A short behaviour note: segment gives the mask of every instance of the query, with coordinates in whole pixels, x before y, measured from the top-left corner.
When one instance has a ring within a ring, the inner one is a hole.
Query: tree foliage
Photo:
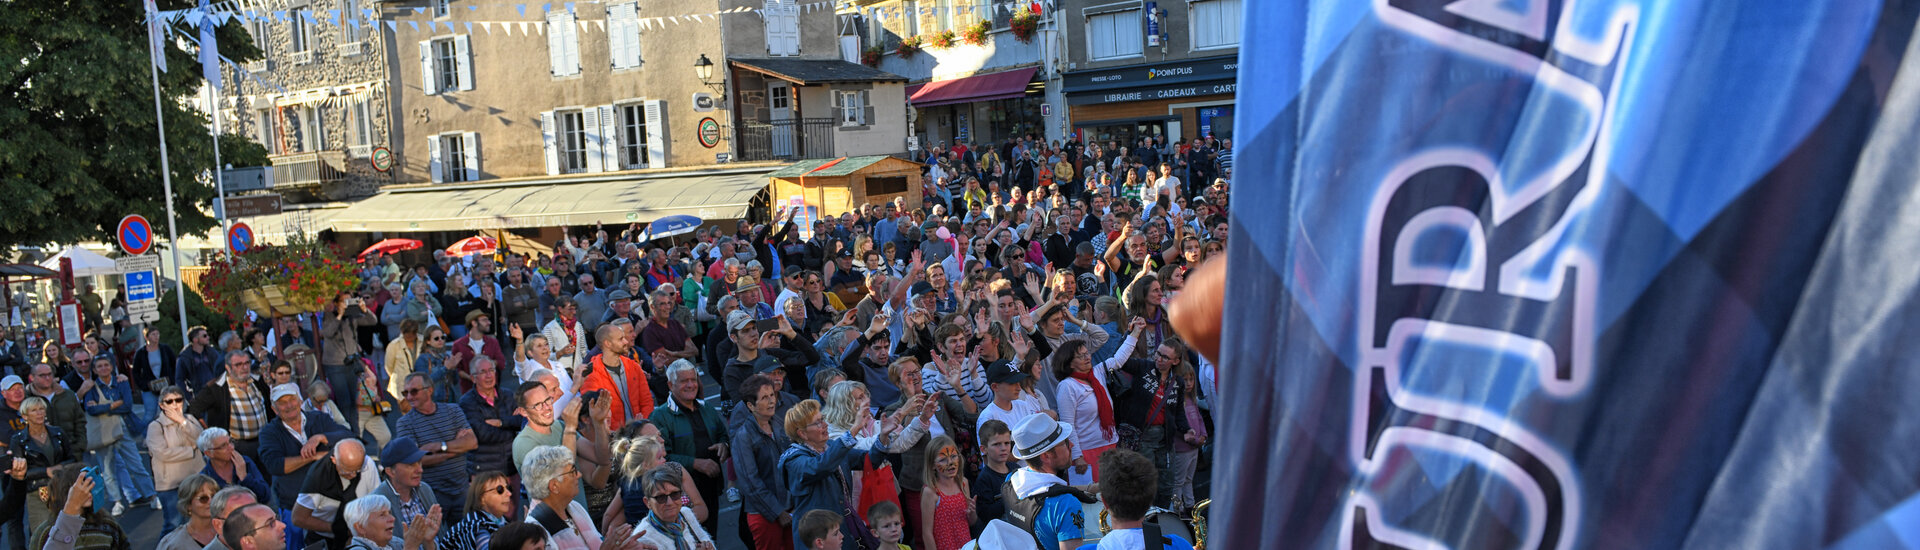
[[[117,222],[128,213],[144,214],[164,231],[166,215],[142,2],[127,0],[24,0],[8,2],[0,12],[0,198],[0,248],[95,241],[111,242]],[[183,234],[203,234],[216,223],[207,213],[215,194],[211,183],[200,178],[213,164],[208,118],[200,91],[203,81],[190,44],[165,40],[170,71],[160,76],[178,230]],[[221,54],[238,63],[258,58],[260,54],[236,18],[219,29]],[[265,164],[265,150],[245,139],[232,135],[221,137],[223,162],[237,166]],[[192,7],[188,0],[159,1],[162,10]],[[173,27],[176,35],[197,36],[191,29],[183,25]]]

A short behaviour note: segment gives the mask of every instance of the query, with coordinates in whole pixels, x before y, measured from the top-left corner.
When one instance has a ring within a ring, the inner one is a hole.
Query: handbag
[[[870,453],[863,461],[861,484],[861,490],[858,501],[858,508],[854,511],[864,523],[866,519],[867,510],[879,502],[890,502],[899,507],[900,502],[898,485],[891,464],[883,460],[876,467]]]
[[[87,440],[86,450],[94,451],[106,448],[120,441],[126,432],[123,416],[116,414],[104,414],[102,415],[88,415],[86,420]]]

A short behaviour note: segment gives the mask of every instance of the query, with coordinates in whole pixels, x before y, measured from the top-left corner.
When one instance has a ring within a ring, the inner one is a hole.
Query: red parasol
[[[363,258],[374,252],[380,252],[386,254],[392,254],[396,252],[421,248],[423,245],[422,241],[410,239],[391,238],[383,240],[374,244],[358,255]]]
[[[498,246],[496,239],[482,235],[466,238],[447,248],[448,253],[456,257],[477,254],[493,254]]]

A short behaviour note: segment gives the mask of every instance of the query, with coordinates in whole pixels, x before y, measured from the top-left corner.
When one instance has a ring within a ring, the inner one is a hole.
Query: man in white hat
[[[1038,547],[1032,535],[1009,523],[997,519],[989,522],[982,532],[979,537],[963,546],[961,550],[1037,550]]]
[[[1014,457],[1025,462],[1025,466],[1013,473],[1008,482],[1011,489],[1003,493],[1009,500],[1005,521],[1033,534],[1041,548],[1048,550],[1070,550],[1082,546],[1086,522],[1082,504],[1094,502],[1095,498],[1085,491],[1071,486],[1057,474],[1071,465],[1072,457],[1068,443],[1074,430],[1071,424],[1060,422],[1044,414],[1030,414],[1013,429]]]

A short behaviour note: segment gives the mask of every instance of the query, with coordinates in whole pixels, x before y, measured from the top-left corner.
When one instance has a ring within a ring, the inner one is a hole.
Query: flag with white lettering
[[[1245,2],[1240,79],[1230,240],[1210,548],[1700,548],[1920,548],[1920,398],[1920,262],[1920,45],[1914,34],[1920,4],[1912,1],[1614,0],[1300,0]]]
[[[216,34],[218,20],[213,15],[208,6],[209,0],[199,0],[197,15],[199,19],[199,43],[200,49],[198,58],[202,66],[203,77],[215,91],[222,89],[222,77],[220,69],[220,57],[218,53]]]
[[[167,72],[168,68],[165,54],[164,31],[164,25],[154,0],[144,0],[144,7],[151,62],[159,72]]]

